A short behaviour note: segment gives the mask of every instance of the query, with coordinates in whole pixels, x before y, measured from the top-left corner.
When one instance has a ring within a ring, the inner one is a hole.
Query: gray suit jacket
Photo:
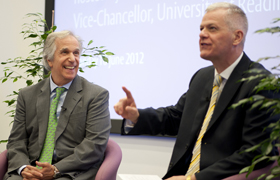
[[[93,179],[103,159],[105,149],[107,144],[111,126],[108,106],[109,92],[101,87],[91,83],[77,75],[70,86],[61,111],[56,131],[55,140],[55,147],[57,159],[53,161],[54,165],[58,168],[60,172],[68,175],[76,179]],[[8,151],[7,155],[8,159],[8,169],[6,177],[14,173],[17,169],[23,165],[35,165],[35,161],[39,159],[41,151],[43,147],[48,125],[48,119],[50,103],[50,79],[48,78],[35,85],[28,87],[22,89],[18,96],[15,118],[7,146]]]

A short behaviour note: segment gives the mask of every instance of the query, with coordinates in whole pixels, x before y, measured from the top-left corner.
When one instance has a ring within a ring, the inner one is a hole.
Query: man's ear
[[[244,35],[243,31],[241,30],[236,30],[233,35],[234,37],[233,41],[233,45],[237,45],[241,43],[243,41]]]
[[[47,60],[48,64],[52,69],[53,66],[53,62],[51,60]]]

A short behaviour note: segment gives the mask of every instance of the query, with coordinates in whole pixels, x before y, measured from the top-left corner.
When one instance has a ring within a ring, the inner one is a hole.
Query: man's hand
[[[168,180],[186,180],[186,176],[172,176],[171,178],[165,179]],[[191,178],[191,180],[196,180],[196,179],[195,175],[192,175]]]
[[[139,116],[139,114],[138,110],[136,106],[136,104],[131,93],[126,87],[122,87],[123,91],[126,93],[126,97],[119,100],[119,102],[114,105],[115,112],[119,115],[121,115],[123,118],[131,120],[134,123],[136,123]]]
[[[54,168],[51,164],[47,163],[43,163],[36,161],[36,165],[39,167],[42,167],[42,169],[39,169],[36,167],[28,165],[22,170],[21,174],[23,178],[23,180],[52,180],[53,178],[54,172]]]
[[[39,169],[40,172],[43,176],[43,178],[41,179],[46,180],[52,180],[53,178],[54,172],[54,168],[51,164],[44,162],[44,163],[36,161],[36,165],[40,167],[42,167],[42,169]]]
[[[43,174],[35,167],[28,165],[22,170],[21,175],[23,178],[23,180],[42,180],[43,176]]]

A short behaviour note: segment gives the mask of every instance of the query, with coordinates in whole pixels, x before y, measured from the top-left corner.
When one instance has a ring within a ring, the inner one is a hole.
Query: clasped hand
[[[134,123],[136,123],[139,116],[139,114],[138,110],[136,106],[136,104],[133,97],[131,93],[126,87],[122,87],[123,91],[126,93],[126,97],[119,100],[119,102],[114,105],[115,112],[119,115],[126,119],[128,119],[132,121]]]
[[[23,178],[23,180],[52,180],[53,178],[54,172],[54,168],[51,164],[47,163],[43,163],[39,162],[36,161],[36,165],[40,167],[42,167],[42,169],[39,169],[36,167],[28,165],[22,170],[21,174]]]

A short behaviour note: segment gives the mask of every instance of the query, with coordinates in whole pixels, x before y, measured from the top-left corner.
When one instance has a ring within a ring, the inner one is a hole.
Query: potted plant
[[[273,156],[269,156],[269,154],[275,145],[280,150],[280,118],[277,122],[271,123],[267,128],[271,129],[270,137],[259,144],[252,147],[244,151],[247,152],[251,152],[261,147],[262,153],[254,158],[251,165],[242,169],[240,172],[241,173],[247,172],[247,177],[253,171],[256,164],[260,162],[269,160],[278,162],[278,166],[274,167],[267,173],[261,175],[258,179],[264,178],[267,180],[269,180],[280,176],[280,155]],[[273,73],[269,75],[262,74],[259,70],[255,69],[247,72],[257,74],[251,76],[247,78],[242,79],[241,81],[250,81],[257,78],[261,78],[260,83],[253,89],[257,92],[263,90],[271,91],[279,93],[280,87],[280,73]],[[242,100],[231,106],[234,108],[238,106],[242,105],[246,103],[250,103],[252,104],[251,108],[264,108],[273,112],[273,115],[280,115],[280,99],[275,98],[271,99],[258,95],[253,95],[253,96]],[[280,29],[279,25],[274,27],[267,28],[261,29],[256,31],[256,33],[272,33],[270,34],[280,33]],[[278,55],[274,57],[264,57],[259,59],[258,62],[261,61],[273,59],[279,59],[280,56]],[[272,68],[273,72],[276,72],[280,70],[280,64],[279,64]],[[274,18],[273,23],[280,22],[280,18]]]

